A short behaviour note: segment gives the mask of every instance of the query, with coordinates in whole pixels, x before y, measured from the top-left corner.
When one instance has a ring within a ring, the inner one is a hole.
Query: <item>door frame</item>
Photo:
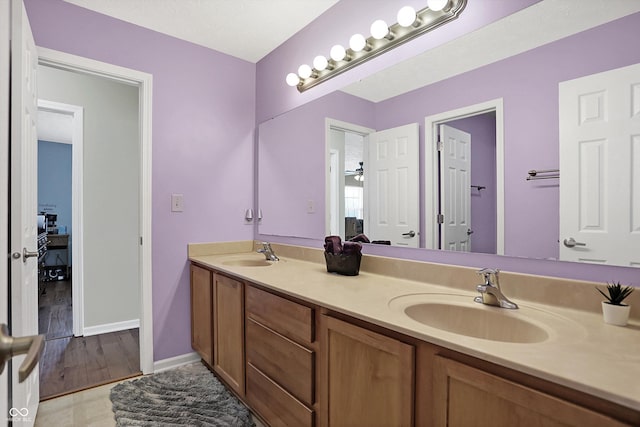
[[[97,76],[118,82],[138,87],[139,91],[139,130],[140,152],[140,244],[139,248],[140,274],[140,366],[144,374],[153,373],[153,321],[152,298],[152,187],[152,88],[153,78],[151,74],[46,48],[38,47],[39,64],[64,70]]]
[[[331,148],[329,150],[329,181],[328,185],[329,193],[327,209],[330,214],[328,217],[329,227],[327,230],[326,235],[331,235],[336,234],[342,236],[344,235],[343,228],[344,228],[344,224],[340,222],[341,200],[342,197],[340,189],[340,173],[339,169],[340,163],[340,154],[338,150]]]
[[[83,107],[74,105],[40,99],[38,99],[38,111],[46,111],[71,116],[72,120],[71,142],[59,140],[53,142],[72,145],[72,222],[71,233],[73,240],[71,258],[74,262],[71,270],[73,335],[82,337],[84,328],[84,314],[83,293],[84,289],[83,260],[83,170]],[[41,136],[38,132],[38,141]]]
[[[497,218],[496,231],[497,255],[504,255],[504,137],[503,98],[498,98],[488,101],[428,116],[425,119],[425,183],[424,187],[425,207],[425,247],[429,249],[437,249],[439,245],[438,224],[436,220],[439,210],[438,194],[437,185],[439,172],[438,159],[438,141],[439,125],[450,121],[478,115],[494,111],[496,116],[496,206]]]

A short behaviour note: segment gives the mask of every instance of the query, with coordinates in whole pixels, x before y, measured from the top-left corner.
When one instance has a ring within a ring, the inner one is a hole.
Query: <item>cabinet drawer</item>
[[[247,286],[246,293],[246,308],[248,317],[253,319],[288,338],[304,343],[310,343],[314,341],[314,332],[313,309],[280,297],[251,286]]]
[[[314,353],[311,351],[265,327],[249,318],[246,324],[246,352],[247,362],[252,364],[294,396],[309,406],[314,403]]]
[[[252,365],[253,364],[247,363],[247,377],[246,396],[252,406],[265,420],[272,427],[288,426],[295,427],[311,427],[314,423],[314,412],[280,387]]]

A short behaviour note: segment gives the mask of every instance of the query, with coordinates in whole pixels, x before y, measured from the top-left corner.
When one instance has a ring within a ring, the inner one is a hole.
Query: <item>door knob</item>
[[[474,231],[469,228],[468,228],[466,233],[467,233],[468,236],[474,233]]]
[[[4,369],[5,363],[15,355],[28,354],[19,368],[19,382],[23,382],[33,370],[37,364],[44,346],[44,335],[38,335],[14,338],[8,334],[8,328],[6,324],[0,324],[0,374]]]
[[[415,231],[412,230],[406,233],[403,233],[402,236],[410,237],[411,238],[415,237],[416,234]]]
[[[571,248],[575,247],[576,246],[586,246],[586,243],[578,242],[572,237],[571,237],[567,239],[564,239],[563,243],[566,247]]]
[[[23,248],[23,254],[22,252],[23,262],[26,263],[27,259],[33,257],[38,257],[39,255],[38,251],[34,251],[34,252],[29,251],[25,248]],[[16,252],[12,255],[14,259],[16,259],[20,258],[20,252]]]

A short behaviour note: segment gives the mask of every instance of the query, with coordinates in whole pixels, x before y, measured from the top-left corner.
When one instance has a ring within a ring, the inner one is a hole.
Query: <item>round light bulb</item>
[[[397,17],[397,23],[403,27],[408,27],[412,25],[415,21],[417,16],[416,12],[414,8],[410,6],[406,6],[401,8],[398,12]]]
[[[312,74],[312,70],[310,66],[306,64],[302,64],[298,69],[298,75],[303,79],[309,78]]]
[[[339,61],[344,59],[346,55],[346,51],[344,47],[343,46],[338,44],[333,46],[330,51],[330,57],[335,61]]]
[[[448,4],[449,0],[427,0],[427,5],[430,10],[435,11],[439,11],[445,8],[446,5]]]
[[[350,39],[349,44],[350,48],[355,52],[358,52],[364,49],[366,45],[366,40],[362,34],[354,34]]]
[[[383,39],[388,34],[389,30],[388,26],[384,20],[377,20],[372,23],[370,30],[373,37],[378,40]]]
[[[297,74],[293,73],[289,73],[286,77],[286,83],[290,86],[296,86],[299,84],[300,80],[299,76]]]
[[[313,63],[314,68],[319,71],[322,71],[326,69],[328,65],[328,62],[325,56],[319,55],[314,58]]]

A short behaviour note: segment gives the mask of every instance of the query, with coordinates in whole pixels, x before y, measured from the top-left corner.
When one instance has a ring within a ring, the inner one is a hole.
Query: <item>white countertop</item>
[[[208,256],[205,250],[190,251],[190,260],[209,267],[320,306],[346,314],[404,334],[591,394],[636,410],[640,410],[640,322],[632,320],[626,328],[604,324],[601,314],[589,311],[563,308],[515,298],[505,291],[505,295],[520,305],[519,311],[477,305],[480,309],[503,310],[507,316],[518,316],[539,325],[549,333],[549,338],[542,342],[530,343],[501,342],[465,336],[424,325],[406,315],[403,310],[407,303],[419,301],[422,296],[405,296],[411,294],[452,294],[452,301],[461,301],[466,294],[470,301],[479,293],[474,292],[474,282],[469,282],[469,290],[422,281],[396,278],[392,275],[376,274],[361,270],[359,276],[343,276],[327,273],[324,263],[308,261],[282,255],[280,261],[268,266],[241,266],[227,264],[236,260],[264,260],[264,256],[251,251],[237,252],[242,245],[231,247],[228,254],[219,245]],[[432,264],[411,261],[397,260],[419,270],[422,264],[432,269]],[[468,275],[462,270],[461,278],[467,281]],[[316,254],[310,258],[318,259]]]

